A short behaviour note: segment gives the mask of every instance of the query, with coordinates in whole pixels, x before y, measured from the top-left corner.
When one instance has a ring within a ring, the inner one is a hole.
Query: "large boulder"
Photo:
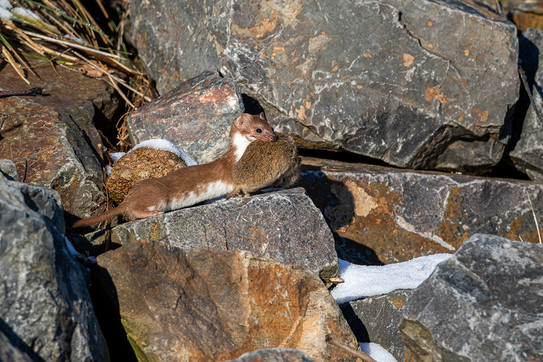
[[[207,163],[221,156],[227,150],[229,132],[233,121],[245,111],[242,97],[236,85],[229,79],[223,78],[216,72],[206,71],[193,78],[188,80],[169,92],[143,106],[129,115],[127,123],[131,139],[134,145],[150,139],[166,139],[187,153],[199,163]]]
[[[221,200],[207,204],[178,210],[128,223],[117,226],[111,232],[111,239],[113,243],[124,245],[145,240],[160,240],[167,244],[186,249],[229,250],[248,250],[256,255],[274,259],[286,264],[291,264],[303,267],[317,274],[330,277],[338,275],[338,262],[332,234],[322,215],[302,188],[253,196],[249,198],[240,198],[228,200]],[[103,241],[103,233],[99,232],[85,236],[93,243],[97,244]]]
[[[312,273],[304,269],[286,265],[242,251],[185,250],[157,241],[143,241],[127,245],[99,256],[98,261],[107,291],[118,305],[123,324],[140,360],[186,361],[191,360],[221,360],[237,358],[243,353],[257,349],[281,347],[298,349],[316,360],[337,361],[352,361],[352,355],[326,342],[326,336],[331,335],[343,344],[356,349],[357,343],[339,309],[322,282]]]
[[[302,174],[301,183],[318,208],[322,211],[331,228],[338,236],[338,255],[343,259],[359,263],[390,263],[409,260],[418,256],[439,253],[451,253],[458,249],[463,242],[476,233],[494,234],[512,239],[535,242],[539,241],[538,230],[534,218],[543,215],[543,185],[526,182],[449,174],[440,174],[425,172],[413,172],[360,164],[304,158],[306,169]]]
[[[60,195],[65,211],[80,218],[90,217],[93,210],[105,210],[104,176],[99,156],[101,151],[98,146],[101,140],[93,122],[112,115],[117,108],[118,103],[113,96],[113,89],[102,80],[94,79],[62,68],[54,69],[50,67],[34,67],[40,79],[29,73],[29,78],[33,86],[46,88],[44,96],[26,97],[0,97],[0,109],[2,109],[2,118],[0,122],[0,158],[10,159],[16,164],[20,181],[38,186],[54,188]],[[28,87],[10,67],[4,67],[0,72],[0,84],[2,88],[17,89],[24,89]]]
[[[436,271],[411,294],[404,309],[404,318],[400,326],[401,333],[408,350],[405,356],[415,360],[497,361],[539,361],[543,359],[543,296],[541,292],[543,285],[541,262],[543,258],[543,245],[524,242],[517,242],[490,235],[475,235],[462,245],[452,258],[438,265]]]
[[[55,191],[11,181],[0,181],[0,291],[0,334],[5,336],[0,343],[4,345],[6,338],[11,344],[14,350],[27,355],[33,360],[60,361],[105,361],[109,359],[108,350],[96,319],[87,288],[84,269],[72,257],[68,252],[64,234],[64,220],[59,195]]]
[[[539,117],[527,98],[524,103],[528,108],[525,119],[522,124],[522,128],[519,139],[510,155],[511,158],[516,168],[528,175],[533,180],[543,184],[543,119],[539,119]],[[543,71],[540,66],[543,64],[543,30],[529,29],[525,31],[520,39],[520,54],[522,61],[522,67],[526,73],[528,83],[532,93],[535,105],[538,109],[540,115],[543,115],[543,98],[541,92],[543,84]]]
[[[513,24],[469,0],[412,1],[406,0],[331,2],[317,2],[305,0],[275,1],[225,1],[191,3],[166,0],[151,2],[137,0],[129,3],[140,55],[149,72],[157,81],[158,89],[164,92],[172,88],[172,79],[187,79],[210,67],[219,68],[247,94],[259,101],[273,117],[281,120],[277,130],[297,135],[306,147],[347,150],[403,167],[472,171],[488,169],[500,160],[510,132],[506,120],[518,97],[519,82],[517,72],[518,42]]]

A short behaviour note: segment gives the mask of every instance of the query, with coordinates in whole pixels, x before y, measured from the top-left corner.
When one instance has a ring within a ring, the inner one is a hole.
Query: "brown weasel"
[[[253,141],[272,142],[277,140],[277,136],[262,114],[257,116],[244,113],[234,121],[230,129],[229,144],[227,151],[219,158],[209,163],[187,167],[174,171],[163,177],[139,181],[132,187],[125,199],[119,206],[100,215],[86,219],[80,220],[73,224],[74,228],[93,225],[120,214],[124,214],[132,219],[142,218],[193,205],[200,202],[224,195],[233,191],[235,186],[232,180],[232,172],[234,167],[243,155],[246,149]]]
[[[295,145],[293,141],[290,137],[283,135],[276,142],[270,143],[256,141],[249,145],[246,151],[233,170],[232,179],[236,187],[226,198],[242,195],[246,197],[251,193],[268,186],[272,185],[276,187],[288,187],[294,184],[299,177],[300,171],[300,159]]]

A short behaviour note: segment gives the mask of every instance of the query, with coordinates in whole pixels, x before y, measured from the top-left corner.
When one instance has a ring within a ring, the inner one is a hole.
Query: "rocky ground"
[[[70,229],[73,221],[101,213],[113,205],[107,172],[112,152],[103,146],[106,137],[114,143],[123,104],[112,87],[101,79],[31,60],[36,75],[27,74],[32,86],[44,87],[44,95],[0,97],[0,360],[46,360],[102,361],[113,360],[319,360],[339,361],[370,360],[359,352],[359,342],[378,342],[398,360],[480,360],[535,361],[543,359],[542,239],[543,187],[543,105],[542,93],[543,29],[543,17],[535,4],[510,5],[509,19],[497,13],[493,2],[393,0],[333,3],[299,0],[285,1],[147,2],[132,0],[129,6],[132,25],[129,36],[161,96],[127,115],[125,126],[132,145],[154,138],[167,139],[200,163],[209,162],[225,151],[230,124],[239,114],[264,112],[276,130],[294,137],[302,157],[302,173],[293,189],[268,191],[248,198],[222,199],[132,222],[119,221],[82,232]],[[329,292],[339,274],[338,257],[355,264],[389,265],[436,253],[453,253],[419,287],[337,304]],[[171,162],[174,167],[186,167],[161,151],[146,150],[145,158],[125,163],[119,174],[155,175],[157,164]],[[11,67],[0,68],[0,86],[3,90],[28,88]],[[518,73],[519,59],[533,98],[531,103]]]

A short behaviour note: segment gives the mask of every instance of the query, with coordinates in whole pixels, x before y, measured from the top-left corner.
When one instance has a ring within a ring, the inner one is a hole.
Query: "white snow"
[[[197,165],[197,162],[192,159],[187,153],[177,147],[169,141],[164,139],[152,139],[150,140],[143,141],[134,147],[130,151],[130,152],[138,148],[143,147],[147,147],[159,150],[163,150],[171,152],[175,154],[184,160],[187,166]]]
[[[113,162],[117,162],[120,158],[126,154],[125,152],[113,152],[115,153],[110,153],[109,155],[111,158]]]
[[[19,7],[15,7],[17,8],[12,9],[13,14],[16,14],[27,18],[32,19],[39,21],[41,21],[41,18],[37,15],[31,11],[25,8]]]
[[[359,343],[361,350],[367,354],[377,362],[397,362],[397,359],[390,353],[380,345],[376,343]]]
[[[356,265],[340,259],[340,276],[345,282],[336,286],[331,293],[338,304],[344,303],[361,298],[385,294],[398,289],[413,289],[420,285],[423,281],[429,277],[439,263],[450,258],[453,254],[437,254],[433,255],[418,257],[406,262],[392,264],[380,266],[374,266]]]

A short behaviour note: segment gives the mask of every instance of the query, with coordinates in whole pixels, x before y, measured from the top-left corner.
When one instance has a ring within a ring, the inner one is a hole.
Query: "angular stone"
[[[217,158],[226,151],[228,144],[228,137],[232,121],[244,112],[244,107],[241,96],[233,82],[225,78],[221,78],[218,73],[208,71],[183,83],[172,91],[146,104],[129,115],[127,122],[132,143],[136,144],[149,139],[166,139],[187,153],[199,163],[207,163]]]
[[[529,29],[536,29],[543,30],[543,5],[535,3],[534,4],[522,3],[516,6],[511,10],[510,17],[517,27],[522,33]]]
[[[111,242],[124,245],[145,240],[160,240],[167,244],[186,249],[229,250],[248,250],[256,255],[274,259],[282,263],[297,265],[324,276],[338,276],[338,262],[332,234],[322,215],[302,189],[298,188],[289,190],[258,195],[248,198],[239,198],[227,200],[221,200],[208,204],[178,210],[161,215],[119,225],[111,231]],[[99,232],[85,236],[94,244],[101,243],[103,239],[103,233]]]
[[[60,193],[65,211],[82,218],[91,216],[91,210],[105,210],[106,197],[103,186],[104,182],[102,168],[99,158],[100,151],[97,146],[101,141],[92,121],[101,115],[113,113],[117,106],[112,90],[104,81],[86,77],[81,74],[61,68],[35,67],[40,79],[28,74],[33,86],[45,87],[45,96],[0,98],[0,107],[2,111],[0,118],[0,158],[10,159],[16,164],[20,181],[34,185],[53,188]],[[0,72],[0,86],[5,89],[27,89],[28,87],[10,67],[4,67]]]
[[[529,104],[529,100],[525,99],[525,104],[528,109],[522,127],[520,138],[516,144],[514,150],[509,154],[516,168],[525,173],[533,180],[539,182],[543,182],[543,121],[539,120],[533,106]],[[543,30],[527,29],[520,39],[520,56],[522,60],[522,66],[525,71],[536,105],[541,115],[543,115],[543,98],[541,94],[541,88],[543,85],[543,72],[540,65],[543,64]]]
[[[0,291],[0,329],[14,347],[27,354],[34,360],[56,361],[61,360],[84,361],[109,361],[108,350],[96,319],[87,288],[84,269],[69,254],[65,243],[63,211],[60,205],[59,195],[55,191],[12,181],[0,181]]]
[[[339,237],[337,249],[340,258],[359,263],[390,263],[404,261],[423,255],[455,252],[463,242],[476,233],[491,233],[512,239],[536,242],[540,239],[533,217],[543,215],[543,185],[519,181],[473,177],[460,175],[423,172],[412,172],[368,165],[304,158],[303,163],[309,165],[303,173],[300,182],[317,207],[322,211],[331,228]],[[533,206],[533,213],[530,204],[530,199]]]
[[[439,265],[432,276],[415,289],[406,304],[400,331],[413,360],[497,361],[539,361],[543,359],[543,296],[541,292],[543,285],[541,264],[543,260],[543,245],[513,241],[490,235],[475,235],[463,244],[453,257]]]
[[[221,1],[191,5],[165,0],[153,3],[137,0],[130,3],[142,58],[160,88],[169,89],[168,76],[184,72],[183,79],[202,66],[220,67],[222,73],[232,78],[242,91],[259,101],[269,112],[272,119],[280,119],[277,129],[300,137],[305,143],[304,147],[347,150],[403,167],[471,171],[488,169],[500,160],[509,136],[507,118],[518,97],[519,82],[517,72],[518,42],[513,24],[469,0],[416,1],[400,0],[343,2],[340,7],[334,2],[317,2],[305,0],[273,1]],[[158,9],[168,9],[168,16]]]
[[[141,359],[182,361],[191,360],[220,360],[236,358],[246,352],[261,348],[281,347],[298,349],[316,360],[339,361],[352,361],[351,355],[325,341],[327,335],[332,335],[342,343],[352,348],[357,348],[356,340],[342,316],[337,305],[321,282],[313,273],[293,266],[283,265],[269,259],[256,257],[244,251],[184,250],[156,241],[142,242],[127,245],[99,256],[98,262],[105,280],[110,280],[112,284],[106,284],[115,301],[118,297],[119,311],[126,330]]]
[[[404,361],[405,347],[398,328],[403,317],[402,311],[412,291],[410,290],[397,290],[385,295],[361,299],[340,305],[343,314],[357,338],[358,341],[365,343],[370,342],[377,343],[388,351],[399,361]]]
[[[234,360],[226,361],[224,362],[258,362],[262,361],[273,362],[311,362],[315,361],[306,354],[300,351],[295,349],[279,348],[275,348],[271,349],[260,349],[255,351],[247,352],[242,355],[238,358]]]
[[[15,163],[12,161],[8,159],[0,159],[0,180],[9,181],[18,181],[17,169]]]

